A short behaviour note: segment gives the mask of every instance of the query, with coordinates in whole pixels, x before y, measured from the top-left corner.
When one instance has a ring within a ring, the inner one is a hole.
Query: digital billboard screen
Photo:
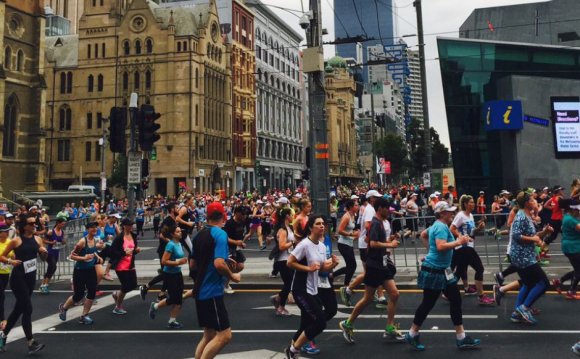
[[[551,97],[551,107],[555,150],[556,158],[580,158],[580,101],[579,97]]]

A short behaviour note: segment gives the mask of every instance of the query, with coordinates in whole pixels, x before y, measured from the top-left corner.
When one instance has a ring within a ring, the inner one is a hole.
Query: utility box
[[[303,72],[305,73],[318,72],[322,72],[324,69],[324,65],[323,52],[322,48],[316,47],[311,47],[313,48],[308,48],[303,51]]]

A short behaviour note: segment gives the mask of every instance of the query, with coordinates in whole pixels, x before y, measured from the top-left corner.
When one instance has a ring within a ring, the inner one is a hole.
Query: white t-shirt
[[[385,220],[384,219],[383,224],[385,231],[386,235],[386,239],[388,242],[390,235],[391,237],[391,226],[389,220]],[[387,253],[391,254],[391,248],[387,248]]]
[[[286,243],[290,243],[294,242],[295,239],[293,231],[291,227],[286,227],[287,232],[287,236]],[[287,250],[281,251],[277,261],[286,261],[288,258],[290,253],[288,248]]]
[[[365,240],[367,233],[366,226],[366,222],[370,222],[374,216],[375,216],[376,212],[374,208],[371,204],[368,204],[365,208],[365,210],[361,218],[362,218],[360,224],[360,232],[358,240],[358,244],[359,248],[367,248],[368,246]]]
[[[321,268],[326,260],[326,247],[322,241],[315,245],[310,239],[305,238],[297,245],[291,253],[299,263],[306,258],[306,265],[310,266],[312,263],[319,262]],[[295,285],[304,285],[299,283],[306,274],[306,290],[309,295],[318,295],[318,282],[319,280],[318,271],[312,272],[302,272],[296,271],[293,278],[292,287],[293,291]]]
[[[475,228],[474,216],[470,213],[468,217],[464,211],[460,211],[455,217],[452,223],[457,229],[461,235],[466,235],[471,236],[472,232]],[[474,241],[469,241],[467,244],[463,245],[469,247],[474,247]],[[461,248],[463,246],[457,246],[455,249]]]

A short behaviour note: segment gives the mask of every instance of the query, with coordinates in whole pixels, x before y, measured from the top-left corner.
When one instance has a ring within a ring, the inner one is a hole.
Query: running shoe
[[[230,285],[229,285],[224,288],[224,292],[227,294],[234,294],[235,292]]]
[[[39,289],[40,289],[40,293],[43,294],[50,294],[50,290],[49,290],[48,286],[44,285],[41,285]]]
[[[156,302],[152,302],[150,305],[149,312],[148,311],[150,319],[155,319],[156,314],[157,310],[155,307]]]
[[[479,339],[475,339],[468,336],[466,336],[466,337],[460,340],[456,340],[457,347],[462,350],[467,349],[471,349],[476,347],[480,345],[480,341]]]
[[[278,294],[271,296],[270,299],[271,304],[273,305],[275,309],[279,309],[278,308],[280,305],[280,299],[278,295]]]
[[[316,355],[320,353],[320,349],[317,346],[314,341],[309,341],[311,342],[308,342],[301,347],[301,351],[309,355]]]
[[[168,322],[167,327],[167,328],[172,329],[180,329],[184,326],[182,324],[176,321],[172,321],[174,322]]]
[[[464,295],[467,296],[473,296],[478,294],[476,293],[478,293],[476,288],[475,285],[469,285],[468,287],[464,289]]]
[[[501,305],[501,301],[503,297],[505,294],[500,290],[500,286],[496,284],[496,285],[493,286],[494,299],[495,303],[499,306]]]
[[[518,312],[514,311],[511,315],[510,317],[510,321],[513,323],[523,323],[524,321],[524,320],[520,314]]]
[[[65,321],[66,321],[67,314],[67,310],[64,309],[64,303],[60,303],[58,307],[59,312],[59,316],[60,320]]]
[[[149,289],[147,285],[141,285],[139,288],[140,296],[143,301],[144,301],[148,292],[148,288]]]
[[[494,299],[486,295],[483,295],[478,298],[478,304],[481,306],[493,306],[495,303]]]
[[[565,298],[569,300],[579,300],[580,298],[580,296],[576,294],[576,292],[571,291],[567,291]]]
[[[376,308],[380,309],[382,308],[386,308],[388,304],[388,300],[384,297],[380,297],[376,304]]]
[[[539,261],[539,264],[542,266],[546,266],[550,264],[550,261],[545,259],[543,259]]]
[[[420,343],[420,338],[419,334],[413,337],[408,333],[406,333],[405,336],[405,341],[409,344],[414,347],[415,350],[419,351],[423,351],[425,350],[425,346],[424,345]]]
[[[104,280],[109,281],[113,281],[113,279],[110,274],[105,274],[103,277]]]
[[[291,316],[291,313],[284,308],[278,307],[276,310],[276,316],[285,317]]]
[[[263,246],[259,247],[260,251],[262,251],[266,249],[267,248],[264,244]]]
[[[572,346],[571,351],[575,354],[579,356],[580,356],[580,342],[578,342]]]
[[[112,312],[113,314],[120,315],[124,315],[128,312],[121,307],[115,307]]]
[[[442,299],[446,301],[449,301],[448,297],[443,293],[442,292],[441,297]]]
[[[502,274],[499,272],[494,274],[494,278],[498,286],[502,287],[504,283],[504,279]]]
[[[97,292],[96,290],[95,296],[99,297],[105,295],[105,292],[100,290],[98,290]],[[92,303],[95,304],[95,302]]]
[[[520,305],[516,307],[516,311],[521,315],[523,320],[528,324],[533,325],[537,323],[537,321],[534,317],[530,310],[526,309],[523,305]]]
[[[299,359],[300,357],[300,352],[293,353],[290,348],[290,346],[287,346],[284,351],[286,358],[287,359]]]
[[[270,273],[269,276],[269,278],[278,278],[278,275],[276,274]]]
[[[348,307],[352,306],[351,299],[352,294],[348,291],[348,287],[344,286],[342,287],[340,287],[340,297],[343,305],[347,306]]]
[[[7,339],[6,337],[2,332],[0,335],[0,352],[5,352],[6,340]]]
[[[43,344],[38,343],[37,341],[33,339],[31,343],[28,346],[28,354],[30,355],[40,351],[41,350],[46,346]]]
[[[343,337],[347,342],[348,343],[355,343],[354,336],[354,326],[351,324],[346,320],[339,322],[339,326],[342,331],[343,335]]]
[[[552,285],[557,292],[557,293],[561,295],[562,294],[561,281],[559,279],[555,279],[552,281]]]
[[[398,323],[395,325],[391,326],[387,326],[383,334],[383,338],[385,339],[389,339],[393,340],[397,342],[404,342],[405,340],[405,336],[400,332]]]
[[[79,323],[81,324],[88,325],[92,325],[94,322],[90,316],[86,315],[85,316],[81,316],[79,319]]]

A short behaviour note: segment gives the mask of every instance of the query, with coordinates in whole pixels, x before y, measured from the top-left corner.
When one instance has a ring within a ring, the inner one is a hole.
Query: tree
[[[126,190],[127,184],[127,174],[128,170],[127,165],[127,160],[126,156],[122,155],[118,155],[114,161],[111,177],[108,181],[110,187],[118,186]]]
[[[391,162],[391,175],[397,177],[401,176],[408,170],[409,166],[408,154],[407,147],[402,138],[395,134],[391,133],[387,133],[383,138],[375,143],[375,155],[378,157],[382,157]]]
[[[412,119],[407,132],[410,151],[411,164],[410,173],[410,177],[421,178],[426,168],[425,160],[426,156],[425,150],[423,126],[422,122],[416,119]],[[432,127],[430,129],[430,134],[432,158],[432,168],[443,168],[449,166],[449,151],[440,141],[439,133]]]
[[[431,126],[430,130],[432,149],[432,168],[444,168],[449,166],[449,151],[440,141],[439,135],[435,129]]]

